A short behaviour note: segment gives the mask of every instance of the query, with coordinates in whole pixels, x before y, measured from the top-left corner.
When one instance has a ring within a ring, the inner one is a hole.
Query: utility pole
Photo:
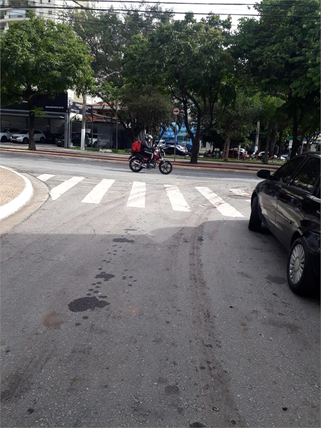
[[[81,134],[81,141],[80,148],[83,152],[85,149],[85,139],[86,121],[86,94],[83,95],[82,115],[82,119]]]
[[[116,101],[116,147],[115,147],[117,151],[118,149],[118,101]]]
[[[256,132],[255,145],[254,152],[255,154],[258,150],[259,141],[260,125],[260,121],[257,121],[257,128]]]
[[[178,116],[180,113],[180,109],[179,107],[175,107],[172,109],[172,113],[175,117],[175,132],[174,149],[174,162],[176,158],[176,154],[177,138],[177,134],[178,120]]]

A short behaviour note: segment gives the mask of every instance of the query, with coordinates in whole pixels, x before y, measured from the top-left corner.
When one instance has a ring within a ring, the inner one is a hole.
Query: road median
[[[7,146],[8,147],[0,146],[0,153],[7,153],[26,154],[32,156],[47,156],[70,157],[75,158],[90,159],[107,162],[120,163],[128,163],[129,154],[119,154],[103,152],[83,151],[68,149],[51,147],[45,148],[41,147],[34,151],[29,150],[28,148]],[[169,158],[175,168],[176,167],[190,169],[218,170],[225,171],[231,171],[256,173],[258,170],[266,168],[272,170],[276,169],[281,165],[257,163],[249,163],[245,161],[236,162],[234,161],[227,162],[217,161],[210,161],[198,160],[197,164],[192,164],[189,159],[175,159]]]

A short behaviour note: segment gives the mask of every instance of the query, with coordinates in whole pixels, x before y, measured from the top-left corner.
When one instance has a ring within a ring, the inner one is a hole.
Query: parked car
[[[319,284],[320,278],[320,170],[321,152],[310,152],[295,157],[284,164],[272,174],[269,170],[263,169],[257,172],[257,176],[264,179],[254,190],[251,197],[251,213],[248,226],[251,231],[259,231],[263,222],[289,251],[287,266],[287,275],[288,283],[292,291],[297,294],[308,294],[315,284]]]
[[[29,144],[29,129],[25,129],[15,133],[13,133],[11,139],[14,142]],[[35,142],[45,143],[46,137],[43,131],[37,130],[35,128],[34,132],[34,136]]]
[[[175,144],[173,143],[160,143],[159,146],[164,150],[165,154],[169,155],[173,155],[175,150]],[[182,145],[176,145],[176,155],[185,156],[186,156],[189,154],[187,149],[186,148],[181,146]]]
[[[57,136],[55,140],[57,146],[60,147],[64,147],[64,134],[60,134],[62,135]]]
[[[19,129],[17,128],[13,128],[7,127],[9,128],[3,128],[1,131],[0,136],[0,140],[1,142],[5,142],[10,141],[13,133],[15,133],[19,132]]]
[[[97,134],[93,134],[93,141],[91,138],[91,134],[89,133],[85,133],[85,145],[88,147],[98,147],[99,145],[99,138]],[[81,140],[81,133],[79,132],[75,132],[77,133],[72,133],[71,140],[72,145],[75,146],[80,146]],[[60,147],[64,147],[64,134],[63,134],[56,138],[56,145]]]
[[[56,139],[61,135],[56,133],[52,133],[49,131],[45,131],[47,132],[44,132],[46,139],[46,141],[44,142],[51,144],[56,144]]]
[[[277,155],[272,155],[267,159],[274,161],[275,161],[279,160],[284,161],[288,160],[289,156],[287,159],[287,157],[282,155],[278,157]],[[263,152],[259,152],[258,156],[254,155],[254,158],[256,158],[260,160],[263,160],[265,155],[265,151],[261,151]]]
[[[238,148],[230,148],[229,151],[228,158],[248,159],[250,157],[247,153],[245,149],[241,148],[240,147],[240,152]]]

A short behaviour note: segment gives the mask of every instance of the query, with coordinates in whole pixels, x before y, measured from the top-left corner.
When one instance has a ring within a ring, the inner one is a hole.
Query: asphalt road
[[[123,165],[106,165],[99,162],[41,157],[41,161],[22,156],[2,155],[2,164],[17,169],[37,181],[44,197],[35,210],[1,237],[1,326],[2,361],[1,427],[8,427],[227,427],[320,427],[319,396],[320,348],[319,301],[315,298],[300,298],[291,293],[286,283],[286,251],[266,230],[259,234],[248,232],[249,194],[258,179],[247,174],[175,171],[167,177],[154,170],[134,175]]]

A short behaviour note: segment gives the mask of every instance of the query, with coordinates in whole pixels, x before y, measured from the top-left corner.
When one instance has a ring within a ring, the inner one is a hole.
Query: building
[[[70,0],[0,0],[0,31],[6,31],[11,23],[21,21],[27,18],[27,11],[32,9],[35,13],[35,15],[46,19],[50,19],[56,22],[61,18],[61,14],[63,11],[64,7],[80,7],[81,3],[87,6],[88,2],[77,2]]]

